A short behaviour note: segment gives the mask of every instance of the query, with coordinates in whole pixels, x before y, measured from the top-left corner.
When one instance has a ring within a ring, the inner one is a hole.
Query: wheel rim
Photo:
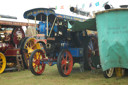
[[[0,54],[0,73],[3,73],[4,69],[5,71],[6,65],[6,60],[5,56],[1,53]]]
[[[112,77],[114,70],[114,68],[110,68],[110,69],[106,71],[106,74],[109,78]]]
[[[46,48],[45,43],[41,42],[37,42],[38,44],[38,49],[41,49],[44,53],[45,55],[46,51]]]
[[[41,61],[44,57],[45,59],[45,56],[43,52],[41,51],[37,51],[34,55],[32,62],[32,64],[34,71],[38,74],[42,74],[45,68],[45,64]]]
[[[73,65],[73,59],[71,53],[69,51],[65,51],[61,56],[62,56],[61,67],[62,72],[66,75],[69,75],[71,73]]]
[[[40,49],[40,44],[39,43],[35,43],[36,38],[35,40],[35,38],[31,38],[27,39],[27,40],[24,45],[24,49],[26,49],[28,51],[23,53],[26,55],[24,57],[26,58],[24,58],[26,62],[25,62],[28,67],[29,65],[29,59],[32,52],[36,49]]]

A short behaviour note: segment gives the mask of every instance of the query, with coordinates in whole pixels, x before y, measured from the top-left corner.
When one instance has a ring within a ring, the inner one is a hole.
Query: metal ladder
[[[20,55],[16,55],[17,66],[16,66],[18,70],[19,71],[24,69],[24,64],[23,63],[22,56]]]

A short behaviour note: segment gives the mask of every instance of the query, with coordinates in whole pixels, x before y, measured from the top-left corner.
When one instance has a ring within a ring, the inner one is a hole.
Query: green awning
[[[87,29],[90,30],[96,31],[96,19],[94,18],[90,19],[89,19],[84,22],[75,21],[74,24],[73,24],[71,29],[73,30],[71,31],[82,31]]]

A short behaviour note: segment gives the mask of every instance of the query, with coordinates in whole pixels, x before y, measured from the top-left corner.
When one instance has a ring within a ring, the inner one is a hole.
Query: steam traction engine
[[[8,70],[12,70],[16,69],[21,70],[22,67],[24,67],[22,59],[23,57],[25,61],[25,57],[23,52],[24,44],[27,42],[24,40],[27,40],[27,38],[25,38],[25,34],[22,28],[22,26],[26,26],[29,24],[17,22],[4,21],[0,21],[1,28],[0,29],[0,73],[2,73],[5,69]]]
[[[12,33],[7,33],[6,28],[4,30],[4,27],[1,31],[0,38],[0,53],[1,57],[0,55],[1,59],[1,67],[0,71],[2,72],[0,72],[1,74],[4,70],[6,66],[6,61],[7,63],[7,67],[12,66],[17,63],[16,60],[16,56],[20,56],[21,55],[20,50],[18,47],[19,44],[21,39],[25,37],[25,35],[22,29],[22,28],[15,27],[17,28],[13,29]]]
[[[38,44],[39,42],[40,44],[44,50],[43,52],[41,49],[37,49],[33,51],[30,57],[29,61],[29,65],[30,69],[33,74],[38,75],[42,74],[45,68],[45,65],[47,64],[50,66],[54,66],[52,65],[57,64],[57,67],[59,72],[61,76],[67,76],[71,73],[73,66],[74,63],[79,63],[80,65],[80,70],[83,71],[90,68],[89,66],[88,59],[88,42],[89,42],[87,33],[85,31],[74,32],[69,29],[68,23],[69,24],[71,24],[76,21],[78,22],[83,21],[85,20],[80,18],[59,14],[55,14],[54,10],[45,8],[39,8],[35,9],[29,10],[24,13],[24,18],[29,19],[35,20],[39,20],[39,30],[37,27],[38,33],[46,35],[43,37],[44,38],[38,36],[38,39],[36,39]],[[43,41],[44,40],[46,40],[46,43],[40,41],[42,40],[37,40],[42,38]]]

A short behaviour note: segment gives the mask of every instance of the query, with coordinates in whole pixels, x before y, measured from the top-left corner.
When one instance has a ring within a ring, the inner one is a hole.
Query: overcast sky
[[[77,15],[75,14],[70,12],[69,9],[70,6],[76,6],[77,4],[78,8],[83,8],[81,9],[86,11],[99,10],[103,10],[103,3],[107,2],[107,1],[115,7],[119,7],[120,4],[128,4],[128,0],[1,0],[0,9],[0,14],[6,15],[15,16],[18,18],[17,21],[24,22],[28,21],[23,18],[23,13],[28,10],[34,8],[42,8],[42,7],[46,8],[58,6],[57,7],[56,13],[59,13],[69,15],[78,16],[78,17],[81,15]],[[95,6],[95,3],[98,2],[100,3],[99,6]],[[89,8],[90,3],[92,3],[92,7]],[[64,9],[60,9],[62,5],[63,7],[64,5]]]

